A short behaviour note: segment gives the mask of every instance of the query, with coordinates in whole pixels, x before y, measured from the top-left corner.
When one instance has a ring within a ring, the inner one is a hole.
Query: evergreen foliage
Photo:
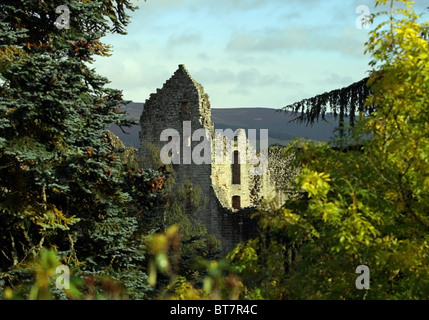
[[[371,90],[367,85],[369,78],[367,77],[346,87],[328,92],[296,102],[281,109],[286,112],[291,112],[300,115],[291,121],[303,122],[312,125],[321,119],[326,121],[326,113],[332,113],[335,119],[339,117],[339,124],[340,132],[343,132],[344,127],[344,123],[348,117],[349,119],[349,124],[353,127],[356,120],[356,114],[369,114],[374,111],[373,107],[365,106],[366,99],[371,94]]]
[[[94,55],[107,56],[110,48],[99,40],[108,33],[124,33],[129,20],[126,10],[136,9],[129,0],[103,1],[68,1],[67,5],[70,11],[70,29],[59,29],[55,23],[59,15],[55,9],[64,3],[56,0],[39,1],[33,0],[4,0],[0,5],[0,240],[1,253],[0,257],[1,287],[12,286],[27,279],[16,274],[22,273],[44,246],[57,251],[63,263],[76,267],[75,272],[79,275],[108,275],[124,283],[133,298],[144,298],[149,289],[144,268],[145,246],[141,236],[149,227],[143,226],[142,217],[150,211],[155,215],[156,198],[162,185],[162,174],[154,171],[124,173],[121,164],[110,149],[106,134],[109,124],[129,125],[118,110],[122,101],[121,92],[106,87],[108,80],[100,76],[90,67]],[[140,207],[132,207],[137,201]]]

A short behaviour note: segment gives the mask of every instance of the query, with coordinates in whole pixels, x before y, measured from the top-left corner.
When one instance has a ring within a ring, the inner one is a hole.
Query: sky
[[[375,0],[146,0],[132,0],[140,8],[131,14],[131,22],[127,28],[128,35],[110,35],[104,38],[103,42],[113,47],[112,57],[98,57],[94,65],[98,73],[111,80],[110,87],[123,90],[124,99],[142,103],[168,80],[180,65],[184,64],[194,79],[203,85],[205,92],[209,95],[212,108],[263,107],[278,109],[297,101],[328,91],[347,86],[367,76],[371,57],[363,53],[370,29],[358,28],[355,21],[366,12],[356,9],[360,6],[366,6],[372,14],[384,8],[374,7]],[[424,12],[424,8],[429,6],[429,0],[417,0],[414,7],[417,12]]]

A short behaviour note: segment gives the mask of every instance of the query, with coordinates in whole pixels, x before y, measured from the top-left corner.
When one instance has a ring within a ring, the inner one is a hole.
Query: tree
[[[373,108],[365,107],[365,102],[371,91],[367,84],[369,79],[368,77],[365,78],[346,87],[328,92],[306,99],[300,101],[284,107],[281,111],[290,112],[300,115],[291,121],[303,122],[312,125],[321,119],[326,121],[326,114],[331,112],[334,116],[334,118],[339,118],[339,125],[340,133],[343,133],[346,118],[349,118],[349,124],[353,127],[355,123],[356,113],[365,114],[370,114],[373,110]]]
[[[420,35],[427,33],[429,24],[417,22],[419,17],[412,9],[412,2],[403,0],[406,9],[396,9],[391,0],[391,11],[380,13],[388,16],[388,20],[371,32],[366,47],[373,59],[370,65],[373,69],[369,81],[372,93],[365,102],[366,106],[376,105],[376,109],[366,117],[361,117],[353,131],[348,150],[334,150],[326,144],[306,142],[296,143],[300,148],[299,156],[303,170],[297,181],[298,189],[306,192],[307,197],[291,198],[280,210],[267,206],[260,210],[261,223],[264,233],[258,240],[237,248],[231,257],[234,264],[239,267],[242,263],[236,257],[247,257],[254,272],[267,275],[250,293],[262,292],[263,297],[313,299],[427,299],[429,291],[429,125],[428,103],[429,99],[429,42]],[[370,271],[370,290],[359,290],[355,284],[358,276],[355,272],[359,265],[367,265]],[[284,247],[269,253],[265,252],[266,258],[261,255],[260,245],[264,240]],[[276,289],[271,297],[263,288],[271,282]],[[297,252],[290,260],[287,254],[294,247],[299,247]],[[284,275],[279,274],[278,269],[290,271]],[[376,0],[378,5],[385,4],[387,0]],[[263,264],[268,259],[273,263]]]
[[[145,256],[145,246],[137,235],[139,222],[134,210],[130,208],[132,190],[126,186],[130,180],[136,179],[147,185],[161,177],[163,173],[153,172],[141,173],[127,181],[127,175],[111,149],[106,134],[108,126],[112,123],[127,125],[119,109],[122,99],[120,91],[107,88],[108,80],[100,76],[90,67],[94,55],[109,56],[109,47],[99,40],[108,33],[124,34],[129,18],[126,11],[135,9],[130,0],[68,1],[67,7],[70,11],[70,29],[58,28],[56,8],[64,3],[56,0],[5,0],[0,3],[0,240],[1,253],[0,258],[1,286],[12,285],[23,279],[13,276],[22,269],[27,261],[36,256],[43,246],[57,251],[65,263],[75,265],[82,274],[94,274],[107,273],[125,282],[138,297],[143,297],[149,288],[145,283],[146,276],[141,264]],[[155,197],[159,189],[147,187],[139,192],[151,203],[150,197]]]

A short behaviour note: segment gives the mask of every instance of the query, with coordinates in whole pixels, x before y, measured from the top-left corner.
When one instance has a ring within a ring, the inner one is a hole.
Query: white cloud
[[[282,52],[301,51],[332,51],[351,56],[362,56],[364,49],[364,44],[366,40],[366,36],[361,33],[357,29],[349,28],[340,29],[336,32],[324,32],[314,26],[300,26],[296,25],[283,28],[285,29],[268,28],[250,33],[244,31],[239,33],[233,34],[227,45],[227,50],[235,51],[268,52],[278,51]]]
[[[104,41],[114,45],[113,57],[101,58],[96,62],[97,71],[112,81],[111,86],[123,90],[125,98],[143,102],[173,74],[179,64],[184,63],[194,78],[203,85],[210,98],[213,107],[256,106],[281,107],[300,99],[340,86],[349,79],[355,81],[364,76],[369,58],[363,56],[363,44],[367,38],[366,33],[354,28],[355,14],[355,1],[283,0],[150,0],[146,2],[136,1],[140,8],[133,16],[126,36],[110,36]]]
[[[353,79],[349,76],[341,76],[336,73],[330,73],[327,77],[316,82],[324,85],[328,84],[333,87],[338,86],[338,88],[347,86],[353,83]]]
[[[183,32],[179,34],[173,33],[175,34],[170,35],[170,36],[167,41],[167,46],[169,47],[184,46],[189,45],[200,44],[202,40],[202,38],[200,34],[192,31],[187,31],[189,32]]]

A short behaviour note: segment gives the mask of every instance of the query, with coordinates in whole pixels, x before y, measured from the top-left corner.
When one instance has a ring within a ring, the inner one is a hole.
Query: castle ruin
[[[238,243],[255,235],[256,229],[256,222],[250,219],[250,212],[265,199],[277,198],[280,204],[287,198],[277,185],[278,172],[273,171],[272,161],[278,161],[268,152],[268,169],[262,174],[249,174],[249,170],[255,170],[256,165],[248,157],[250,151],[255,151],[246,136],[245,130],[241,129],[235,132],[235,138],[223,136],[214,130],[214,125],[211,119],[211,109],[209,98],[201,84],[195,81],[188,72],[184,65],[180,65],[172,77],[165,82],[162,88],[153,93],[146,102],[140,120],[141,129],[140,136],[140,148],[139,153],[143,160],[142,166],[146,169],[152,166],[150,145],[155,146],[161,149],[171,140],[161,141],[161,133],[166,129],[172,129],[179,133],[180,139],[180,145],[177,156],[181,158],[178,164],[173,164],[173,168],[176,173],[176,183],[181,184],[188,178],[194,185],[199,187],[206,198],[205,206],[198,211],[197,217],[207,228],[208,233],[212,234],[221,240],[223,250],[230,250]],[[191,138],[190,132],[184,132],[184,123],[190,125],[193,131],[200,129],[205,129],[213,151],[210,155],[204,154],[212,160],[207,163],[197,164],[192,160],[185,157],[185,150],[192,150],[201,143]],[[222,141],[222,161],[215,161],[214,156],[216,148],[215,141]],[[233,161],[229,162],[227,157],[231,157]],[[229,145],[231,154],[227,153]]]

